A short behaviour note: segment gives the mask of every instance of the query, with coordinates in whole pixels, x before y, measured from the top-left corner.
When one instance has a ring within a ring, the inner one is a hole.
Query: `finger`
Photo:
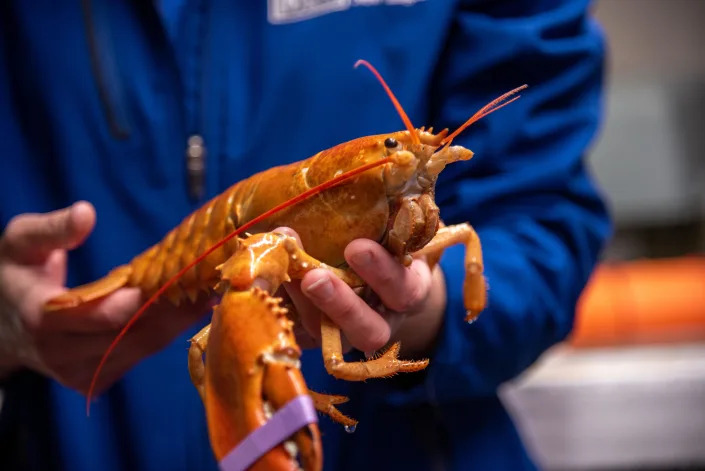
[[[347,285],[341,280],[324,269],[315,269],[308,273],[301,282],[302,291],[319,309],[339,326],[353,346],[362,351],[372,351],[381,348],[390,340],[390,327],[379,314],[371,308]]]
[[[300,281],[295,280],[290,283],[286,283],[284,286],[295,307],[300,318],[301,324],[310,337],[319,342],[321,338],[320,329],[320,318],[321,312],[313,302],[301,290]]]
[[[383,310],[380,314],[389,326],[390,330],[390,338],[395,338],[398,332],[408,318],[407,314],[400,312]]]
[[[298,245],[301,249],[303,247],[302,244],[301,240],[297,232],[292,229],[288,227],[279,227],[275,229],[271,232],[276,232],[282,234],[295,238]]]
[[[283,285],[294,303],[297,307],[297,312],[299,312],[303,329],[299,329],[302,335],[297,335],[297,340],[303,348],[313,348],[320,345],[321,338],[320,327],[320,317],[321,313],[305,295],[301,292],[300,285],[300,281],[295,280]],[[288,227],[279,227],[272,231],[287,235],[295,239],[299,247],[303,249],[303,244],[297,232]],[[342,348],[344,353],[348,352],[353,348],[343,331],[342,340]]]
[[[301,337],[303,343],[299,344],[304,348],[312,348],[320,346],[321,342],[321,335],[320,318],[322,314],[321,310],[303,293],[300,286],[301,282],[298,279],[284,285],[290,298],[296,307],[296,310],[299,316],[301,327],[298,331],[304,333]],[[342,349],[345,354],[353,348],[343,331],[342,340]],[[295,328],[298,342],[300,336]]]
[[[387,308],[400,312],[409,312],[413,311],[423,304],[427,297],[432,283],[431,271],[424,260],[414,260],[408,268],[403,266],[395,259],[380,245],[373,241],[365,239],[357,239],[348,244],[345,250],[345,258],[358,275],[375,291]]]
[[[67,208],[43,214],[26,213],[16,216],[8,224],[2,239],[2,249],[18,261],[29,263],[42,263],[51,251],[57,249],[71,249],[81,244],[91,231],[95,223],[96,216],[94,207],[89,203],[84,201],[80,201]]]
[[[320,330],[320,310],[312,303],[310,299],[303,294],[300,287],[300,280],[292,280],[291,282],[282,284],[285,290],[293,303],[300,318],[301,325],[309,338],[319,345],[321,337]],[[299,247],[303,247],[298,233],[291,228],[282,226],[275,229],[272,231],[279,233],[295,238]]]

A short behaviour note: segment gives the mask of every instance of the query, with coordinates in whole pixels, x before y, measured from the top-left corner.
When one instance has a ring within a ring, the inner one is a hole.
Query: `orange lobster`
[[[352,287],[363,287],[363,281],[344,263],[343,250],[353,239],[368,238],[379,242],[408,267],[413,258],[426,255],[434,265],[445,247],[458,243],[466,244],[464,299],[468,321],[473,320],[485,307],[486,291],[479,238],[470,225],[443,226],[433,197],[437,176],[448,163],[471,159],[473,152],[450,142],[469,125],[520,97],[508,98],[527,86],[517,88],[486,105],[452,134],[415,128],[378,72],[366,61],[358,61],[373,72],[386,91],[405,124],[405,131],[359,138],[321,152],[308,159],[264,171],[234,185],[189,216],[158,243],[100,280],[72,289],[46,303],[46,311],[66,309],[107,295],[124,286],[139,287],[150,299],[129,322],[106,353],[95,374],[88,396],[89,403],[96,378],[108,354],[140,315],[158,296],[165,295],[173,304],[195,299],[200,291],[214,290],[223,296],[213,312],[212,323],[192,338],[188,358],[190,376],[205,405],[211,445],[219,461],[293,398],[309,394],[316,409],[348,427],[357,423],[335,407],[348,398],[309,392],[299,368],[300,351],[291,329],[297,316],[292,307],[286,310],[272,294],[285,282],[301,278],[313,268],[327,268]],[[338,378],[356,381],[425,369],[429,360],[409,361],[398,359],[398,342],[374,359],[350,363],[343,361],[340,329],[323,315],[321,322],[322,352],[327,372]],[[265,470],[321,470],[322,464],[320,436],[316,423],[308,423],[261,455],[250,469]],[[304,250],[293,237],[270,231],[284,225],[298,232]]]

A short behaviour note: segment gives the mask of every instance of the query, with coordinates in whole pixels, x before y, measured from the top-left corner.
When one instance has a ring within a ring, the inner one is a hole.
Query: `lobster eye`
[[[390,137],[386,139],[385,139],[384,143],[385,147],[390,148],[396,148],[398,145],[398,143],[396,139]]]

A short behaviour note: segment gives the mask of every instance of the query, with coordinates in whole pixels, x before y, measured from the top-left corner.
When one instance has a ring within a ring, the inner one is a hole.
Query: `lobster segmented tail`
[[[127,285],[132,273],[132,267],[125,265],[113,269],[109,274],[102,278],[93,282],[71,289],[66,292],[47,301],[44,306],[44,311],[47,312],[57,311],[74,308],[83,304],[103,297]]]

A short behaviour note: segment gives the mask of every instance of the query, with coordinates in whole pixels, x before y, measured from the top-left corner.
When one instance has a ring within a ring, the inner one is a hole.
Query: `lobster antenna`
[[[105,352],[93,375],[87,395],[86,414],[90,416],[90,404],[98,378],[109,356],[128,331],[152,304],[171,286],[189,270],[200,262],[213,252],[235,237],[267,218],[306,199],[341,183],[361,173],[389,162],[389,156],[376,161],[366,164],[343,173],[332,179],[318,185],[276,206],[239,227],[204,252],[168,280],[144,303],[119,333]]]
[[[520,98],[521,95],[514,97],[510,100],[506,101],[508,98],[522,90],[526,89],[529,86],[525,84],[500,96],[484,106],[472,116],[462,125],[452,133],[446,137],[441,141],[441,145],[445,144],[449,145],[455,137],[456,137],[468,127],[482,118]]]
[[[356,68],[360,65],[364,65],[374,74],[385,90],[397,111],[404,124],[411,135],[412,143],[419,145],[421,144],[420,139],[408,116],[399,102],[381,75],[368,61],[360,59],[355,63],[354,68]]]

